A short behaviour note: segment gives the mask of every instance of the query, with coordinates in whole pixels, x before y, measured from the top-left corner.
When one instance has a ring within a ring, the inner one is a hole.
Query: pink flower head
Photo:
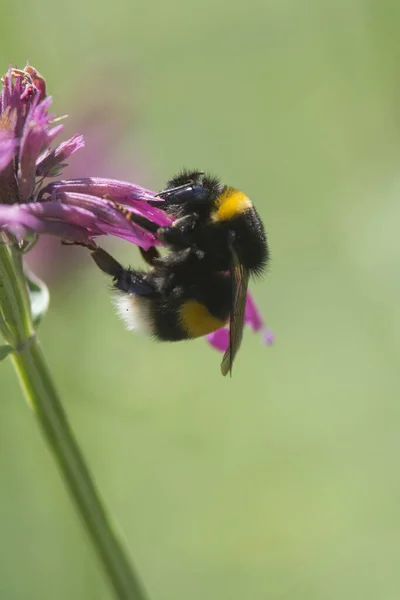
[[[20,241],[32,234],[50,234],[72,241],[87,243],[92,241],[95,236],[112,235],[125,239],[146,249],[159,243],[153,234],[126,219],[116,203],[160,226],[172,224],[165,212],[148,203],[163,202],[153,192],[132,184],[111,179],[90,178],[77,180],[57,181],[41,189],[45,178],[59,176],[68,157],[84,145],[83,136],[76,135],[52,149],[51,144],[63,128],[49,112],[51,98],[46,96],[46,86],[44,78],[32,67],[28,65],[22,70],[10,68],[2,79],[3,86],[0,101],[0,230],[6,230]]]
[[[52,101],[50,97],[46,97],[46,86],[44,78],[32,67],[28,65],[22,70],[10,68],[2,79],[3,83],[0,104],[0,203],[6,204],[24,203],[34,201],[37,190],[37,175],[46,174],[39,170],[42,161],[38,157],[51,153],[53,157],[50,168],[55,169],[57,165],[84,143],[80,136],[80,144],[65,142],[63,152],[51,151],[50,147],[54,139],[63,128],[62,124],[56,124],[53,115],[48,112]]]

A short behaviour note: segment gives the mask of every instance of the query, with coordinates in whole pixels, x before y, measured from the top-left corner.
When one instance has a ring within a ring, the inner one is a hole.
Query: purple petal
[[[135,201],[142,201],[163,202],[163,199],[156,197],[155,192],[134,184],[128,182],[111,179],[93,177],[91,178],[74,179],[55,182],[48,185],[42,192],[52,193],[55,188],[62,187],[64,191],[68,191],[88,194],[101,197],[108,196],[120,203],[129,206]]]
[[[275,339],[275,334],[270,330],[266,327],[265,326],[262,330],[263,340],[264,343],[268,345],[272,345],[274,343]]]
[[[247,295],[245,315],[245,322],[250,326],[252,330],[256,332],[260,330],[263,325],[263,321],[260,312],[257,307],[249,291]]]
[[[18,118],[17,111],[8,105],[5,110],[0,116],[0,161],[1,165],[0,172],[0,192],[1,198],[0,202],[6,204],[11,204],[15,202],[19,202],[19,198],[15,175],[15,169],[14,160],[12,160],[15,156],[19,141],[16,135],[16,130]]]
[[[8,166],[14,155],[14,151],[18,144],[12,133],[7,130],[0,130],[0,172],[4,170]]]
[[[19,155],[18,186],[20,198],[22,202],[29,200],[34,190],[35,185],[36,167],[36,163],[39,155],[50,143],[55,136],[62,129],[62,125],[56,127],[49,131],[48,128],[49,123],[53,116],[48,114],[48,109],[51,103],[51,97],[48,97],[39,104],[33,103],[27,116],[23,131],[20,148]]]
[[[103,234],[114,235],[130,241],[144,248],[148,248],[152,245],[159,245],[158,241],[153,234],[144,230],[131,221],[127,220],[126,216],[118,209],[113,201],[86,194],[71,192],[61,192],[57,189],[57,200],[64,205],[72,206],[85,209],[90,212],[95,216],[97,225]],[[41,204],[46,205],[47,201]]]
[[[172,223],[172,219],[162,210],[152,206],[147,203],[148,200],[152,201],[156,200],[162,202],[160,198],[155,198],[154,193],[139,186],[127,182],[109,179],[95,178],[87,178],[89,179],[67,180],[52,183],[43,188],[39,195],[39,201],[49,196],[54,200],[56,199],[68,203],[74,197],[73,194],[77,194],[79,199],[80,195],[89,201],[91,197],[96,206],[112,206],[113,212],[116,212],[115,202],[122,204],[134,213],[145,217],[160,226],[167,226]]]
[[[21,93],[22,91],[20,78],[13,82],[12,67],[10,67],[8,71],[4,76],[2,80],[3,82],[1,100],[1,110],[2,114],[6,114],[7,110],[11,113],[17,114],[22,117],[26,111],[26,106],[21,100]]]
[[[86,241],[101,235],[111,235],[119,237],[146,249],[159,243],[154,235],[144,230],[127,220],[112,202],[81,194],[71,194],[65,194],[65,203],[54,200],[9,206],[0,206],[0,229],[5,229],[21,238],[28,233],[59,235],[71,241]]]
[[[59,169],[67,158],[76,151],[83,147],[84,147],[84,140],[83,136],[75,134],[73,137],[57,146],[53,151],[49,151],[40,157],[36,165],[36,176],[55,176],[59,174]]]
[[[247,325],[249,325],[254,332],[259,332],[262,334],[262,338],[265,344],[271,345],[274,341],[275,337],[273,333],[264,325],[264,322],[260,312],[250,292],[248,292],[247,295],[245,317],[245,321]]]
[[[216,349],[221,352],[225,352],[229,345],[229,330],[226,328],[221,328],[207,335],[206,338],[210,345]]]
[[[262,341],[266,344],[270,345],[274,342],[275,338],[274,334],[264,325],[261,315],[254,301],[250,292],[248,290],[247,294],[245,316],[245,324],[250,326],[251,329],[255,332],[260,332],[262,336]],[[229,328],[223,328],[211,333],[206,336],[207,340],[213,347],[222,352],[225,352],[229,345]]]
[[[4,229],[10,232],[20,240],[31,233],[48,234],[75,241],[88,242],[97,232],[73,223],[76,218],[74,215],[66,214],[68,207],[62,207],[62,212],[58,213],[57,217],[63,217],[64,220],[58,220],[54,218],[55,214],[50,206],[48,211],[41,211],[41,205],[31,203],[23,205],[0,205],[0,230]],[[80,223],[85,222],[80,214]],[[68,218],[71,222],[66,222]]]

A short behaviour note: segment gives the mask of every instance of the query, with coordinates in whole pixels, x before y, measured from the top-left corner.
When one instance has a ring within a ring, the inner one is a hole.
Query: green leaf
[[[42,281],[25,266],[24,269],[25,274],[28,285],[30,299],[32,318],[34,325],[37,326],[47,311],[50,299],[49,290],[43,281]]]
[[[0,361],[3,361],[9,354],[13,352],[14,348],[10,345],[0,345]]]

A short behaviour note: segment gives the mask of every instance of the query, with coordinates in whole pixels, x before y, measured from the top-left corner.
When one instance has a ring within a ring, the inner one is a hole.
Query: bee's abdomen
[[[160,298],[152,303],[151,311],[152,323],[152,335],[160,341],[178,341],[190,338],[187,331],[181,326],[179,315],[179,306],[181,305],[171,301],[171,299],[164,298]]]
[[[128,329],[143,332],[161,341],[177,341],[204,336],[224,326],[228,320],[232,303],[230,278],[221,274],[202,275],[198,274],[186,278],[170,288],[167,279],[159,278],[154,274],[143,277],[141,273],[127,270],[120,275],[116,286],[120,291],[116,298],[115,302],[119,315],[125,322]]]
[[[228,314],[226,319],[221,319],[213,316],[205,305],[195,300],[189,300],[182,304],[179,310],[179,324],[182,329],[187,332],[188,337],[193,338],[204,336],[224,326],[227,322]]]
[[[115,300],[115,304],[118,314],[125,323],[127,329],[149,335],[161,341],[177,341],[189,339],[190,335],[181,325],[179,316],[179,312],[175,306],[169,305],[160,297],[156,297],[150,298],[130,293],[128,294],[124,293],[117,296]]]

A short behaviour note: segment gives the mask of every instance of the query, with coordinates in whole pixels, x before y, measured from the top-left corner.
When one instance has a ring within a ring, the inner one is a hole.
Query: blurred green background
[[[268,276],[251,288],[277,340],[274,348],[266,348],[248,331],[231,380],[220,377],[219,355],[202,340],[168,346],[125,332],[110,303],[109,282],[91,266],[83,249],[61,249],[54,243],[36,254],[36,270],[48,280],[52,294],[51,310],[41,327],[42,344],[74,428],[108,506],[119,527],[152,600],[312,600],[397,599],[400,595],[400,407],[399,356],[400,80],[400,4],[394,0],[249,0],[245,2],[171,0],[52,3],[48,0],[20,3],[2,0],[1,71],[12,61],[22,67],[27,59],[45,75],[56,114],[70,114],[64,137],[78,131],[86,136],[87,147],[71,159],[67,176],[94,175],[125,178],[158,190],[183,165],[213,170],[225,181],[246,191],[260,210],[268,230],[273,259]],[[22,397],[10,363],[1,364],[0,441],[0,600],[110,600],[111,594],[35,422]],[[137,250],[126,244],[117,244],[113,251],[127,263],[141,264]]]

